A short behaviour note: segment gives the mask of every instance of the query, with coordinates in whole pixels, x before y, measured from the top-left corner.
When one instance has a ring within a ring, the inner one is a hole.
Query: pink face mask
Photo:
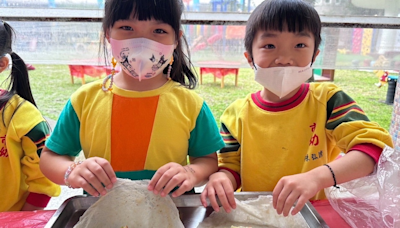
[[[134,38],[130,39],[120,40],[110,39],[112,51],[113,56],[121,66],[125,73],[140,81],[143,79],[149,79],[154,77],[161,73],[165,67],[169,64],[174,51],[175,45],[165,45],[149,39],[143,38]]]

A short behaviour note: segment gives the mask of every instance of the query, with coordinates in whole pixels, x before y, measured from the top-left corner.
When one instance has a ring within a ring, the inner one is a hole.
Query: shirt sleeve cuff
[[[379,147],[373,144],[367,143],[363,143],[365,144],[359,144],[352,147],[350,151],[355,150],[363,152],[370,156],[375,162],[376,163],[377,163],[382,152],[382,148]]]
[[[235,190],[239,189],[241,186],[241,179],[239,174],[231,169],[224,167],[220,167],[219,166],[218,171],[221,170],[225,170],[229,172],[234,176],[237,186]]]
[[[44,194],[34,193],[31,192],[28,196],[26,200],[26,202],[34,206],[39,207],[46,207],[51,198],[51,197],[48,196]]]

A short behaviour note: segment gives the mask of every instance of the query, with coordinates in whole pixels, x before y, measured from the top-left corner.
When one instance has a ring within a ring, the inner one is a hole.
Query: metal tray
[[[81,215],[93,204],[99,199],[96,197],[83,195],[81,196],[75,196],[68,199],[61,205],[46,225],[45,228],[71,228],[78,222]],[[205,208],[201,206],[199,207],[178,207],[180,216],[185,228],[196,228],[200,222],[201,222],[213,212],[213,208],[209,207]],[[306,204],[300,212],[310,228],[329,228],[329,227],[309,201]],[[235,193],[235,198],[242,200],[253,198],[255,198],[260,195],[270,195],[270,192],[241,192],[239,193]],[[193,195],[183,195],[179,197],[184,201],[186,199],[193,198]]]

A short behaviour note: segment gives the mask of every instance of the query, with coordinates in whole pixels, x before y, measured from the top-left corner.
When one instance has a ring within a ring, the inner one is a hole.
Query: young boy
[[[232,103],[221,116],[221,133],[226,144],[219,154],[219,171],[210,176],[209,181],[202,194],[202,201],[205,205],[205,197],[209,197],[214,210],[219,211],[215,195],[218,197],[227,213],[236,207],[233,192],[240,187],[242,191],[273,191],[273,205],[278,214],[288,215],[293,205],[298,201],[291,214],[298,213],[309,199],[325,199],[324,188],[368,175],[373,172],[376,163],[385,145],[393,146],[391,138],[387,131],[370,121],[366,115],[353,99],[332,83],[303,83],[312,76],[312,64],[319,53],[318,47],[320,43],[321,22],[318,14],[312,6],[300,0],[266,0],[255,9],[247,22],[245,40],[245,56],[255,72],[255,80],[265,87],[260,91],[249,95]],[[346,153],[342,158],[335,160],[342,151]]]

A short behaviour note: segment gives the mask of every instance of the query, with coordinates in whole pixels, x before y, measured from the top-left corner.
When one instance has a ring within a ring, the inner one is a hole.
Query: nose
[[[292,66],[294,62],[293,61],[292,57],[291,56],[286,54],[287,55],[279,55],[275,60],[275,64],[281,66]]]

